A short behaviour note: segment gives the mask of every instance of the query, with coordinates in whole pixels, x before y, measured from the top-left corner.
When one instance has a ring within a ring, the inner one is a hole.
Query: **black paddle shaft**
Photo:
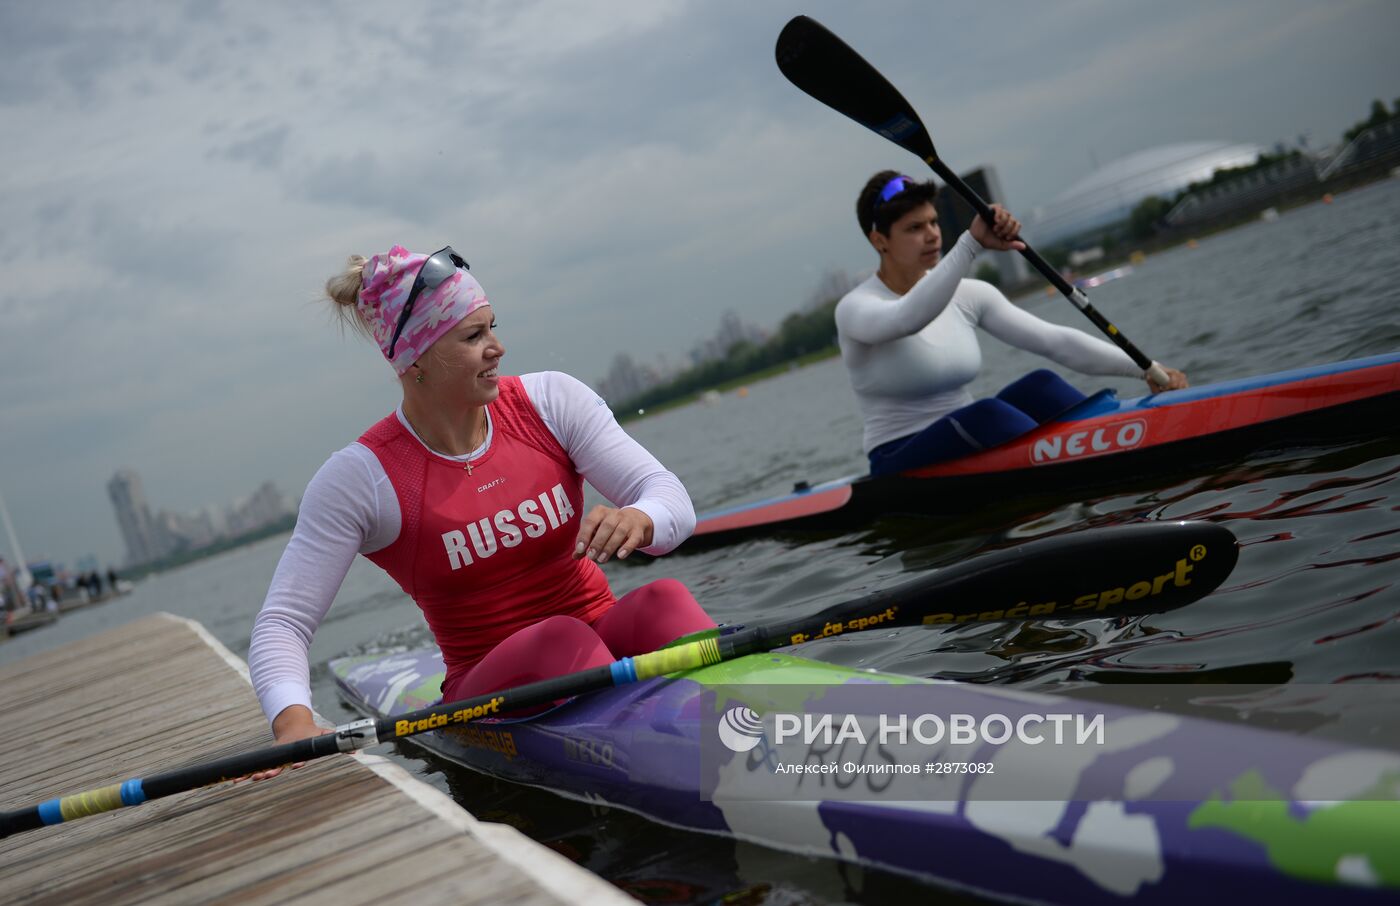
[[[746,629],[460,701],[433,705],[415,712],[347,723],[326,734],[177,769],[0,814],[0,838],[49,824],[81,818],[262,771],[530,707],[640,679],[841,634],[874,629],[1005,620],[1109,618],[1170,610],[1209,595],[1231,572],[1239,555],[1236,538],[1225,526],[1203,522],[1148,523],[1083,530],[993,551],[799,619]]]
[[[939,158],[930,134],[910,104],[890,82],[852,48],[818,22],[806,16],[798,16],[789,21],[778,37],[774,53],[780,70],[793,84],[819,101],[920,157],[952,188],[970,204],[989,226],[995,221],[989,205]],[[1154,380],[1164,381],[1165,374],[1155,370],[1153,362],[1088,302],[1083,292],[1072,285],[1027,243],[1020,253],[1092,322],[1133,360],[1144,372],[1153,371]]]

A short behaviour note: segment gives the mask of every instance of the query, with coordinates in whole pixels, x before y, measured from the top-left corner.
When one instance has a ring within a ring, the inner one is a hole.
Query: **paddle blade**
[[[775,52],[778,67],[791,82],[812,97],[933,164],[937,157],[930,135],[911,106],[881,74],[855,51],[821,24],[806,16],[797,16],[788,22],[778,37]]]
[[[1227,527],[1212,523],[1184,521],[1144,523],[1096,528],[1038,540],[977,556],[892,588],[877,591],[858,602],[838,605],[807,621],[821,629],[801,640],[883,626],[938,625],[1007,620],[1111,618],[1165,612],[1196,601],[1213,592],[1230,574],[1238,559],[1237,539]]]

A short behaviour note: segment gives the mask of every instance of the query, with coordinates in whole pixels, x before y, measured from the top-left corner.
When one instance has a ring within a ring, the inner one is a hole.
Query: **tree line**
[[[1344,133],[1344,140],[1349,143],[1366,130],[1400,117],[1400,98],[1396,98],[1393,102],[1393,107],[1389,109],[1380,99],[1373,100],[1370,115],[1366,120],[1360,121]]]
[[[804,310],[791,313],[782,321],[773,335],[763,342],[740,341],[731,346],[723,356],[697,365],[678,374],[674,378],[614,407],[626,411],[649,408],[697,394],[707,389],[779,366],[807,355],[829,349],[835,345],[834,310],[840,295],[823,300]]]

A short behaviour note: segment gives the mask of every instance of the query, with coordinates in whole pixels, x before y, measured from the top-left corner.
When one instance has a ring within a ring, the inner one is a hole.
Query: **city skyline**
[[[211,505],[192,513],[178,513],[163,509],[153,512],[147,502],[139,473],[130,467],[116,471],[107,484],[108,492],[127,551],[124,567],[144,565],[180,552],[201,550],[221,540],[238,537],[273,524],[295,513],[295,509],[272,481],[265,481],[248,496],[236,499],[219,507]]]

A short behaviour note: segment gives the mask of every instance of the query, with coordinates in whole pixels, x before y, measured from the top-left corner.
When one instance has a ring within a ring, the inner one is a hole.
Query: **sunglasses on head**
[[[441,249],[429,256],[420,267],[393,333],[387,357],[392,360],[397,342],[410,316],[417,298],[424,290],[431,291],[437,288],[454,275],[458,269],[469,270],[469,266],[465,259],[449,246]]]
[[[912,178],[902,175],[897,175],[889,180],[881,189],[876,206],[890,201],[917,184]]]

